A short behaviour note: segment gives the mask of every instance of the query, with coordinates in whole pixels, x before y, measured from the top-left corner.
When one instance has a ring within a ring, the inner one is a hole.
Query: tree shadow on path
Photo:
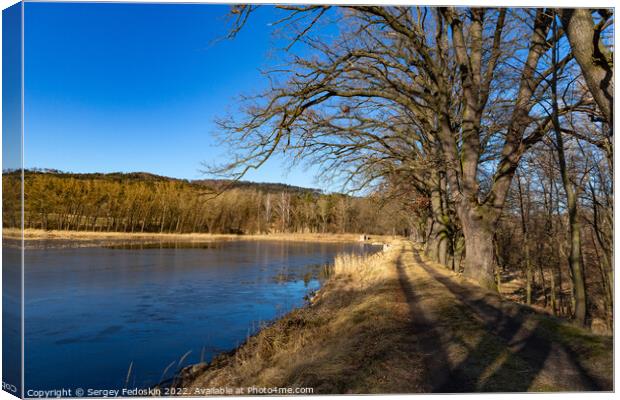
[[[518,305],[503,301],[498,296],[467,284],[461,284],[440,273],[423,261],[418,253],[414,251],[414,258],[417,264],[447,289],[487,328],[488,332],[462,362],[452,369],[448,378],[440,385],[433,388],[437,392],[462,392],[485,391],[520,392],[528,391],[543,369],[548,369],[555,382],[549,382],[550,390],[603,390],[606,385],[588,374],[578,360],[575,353],[559,343],[553,341],[540,325],[539,321],[528,317]],[[515,372],[514,367],[517,359],[527,362],[527,367]],[[488,361],[482,362],[480,360],[491,360],[500,364],[492,368]],[[504,342],[505,346],[492,345],[499,339]],[[481,383],[482,374],[487,374]]]
[[[429,385],[428,391],[433,392],[444,385],[451,378],[446,374],[449,370],[448,356],[445,352],[435,325],[424,312],[423,308],[420,304],[421,299],[418,295],[412,279],[408,277],[403,265],[402,252],[398,257],[396,265],[399,283],[408,305],[411,319],[411,332],[416,340],[416,351],[422,355],[425,361],[427,370],[427,381]]]

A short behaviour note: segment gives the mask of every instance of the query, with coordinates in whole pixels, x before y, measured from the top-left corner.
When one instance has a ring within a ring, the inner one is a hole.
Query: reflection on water
[[[87,248],[39,249],[26,251],[25,272],[26,387],[30,389],[47,389],[67,387],[103,388],[142,387],[151,385],[169,377],[182,366],[210,359],[216,353],[233,348],[242,342],[262,324],[302,304],[306,295],[319,287],[324,264],[332,262],[337,252],[371,252],[371,247],[355,244],[238,241],[223,241],[215,243],[153,243],[145,245]],[[129,385],[124,384],[131,364]]]
[[[224,241],[196,242],[167,241],[165,242],[128,242],[103,246],[112,249],[167,249],[171,248],[176,249],[192,248],[197,249],[217,249],[222,248]]]

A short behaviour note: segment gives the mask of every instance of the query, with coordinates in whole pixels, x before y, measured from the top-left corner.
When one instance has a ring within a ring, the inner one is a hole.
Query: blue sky
[[[226,155],[225,149],[216,146],[214,119],[236,109],[238,95],[257,93],[267,84],[258,70],[278,61],[272,57],[274,41],[269,23],[276,20],[275,9],[263,7],[234,40],[214,41],[226,34],[228,5],[136,4],[25,3],[25,167],[53,168],[76,172],[145,171],[168,176],[191,179],[202,178],[200,162],[216,162]],[[259,170],[248,174],[245,180],[281,182],[303,186],[315,186],[312,169],[300,168],[285,173],[280,159],[274,159]]]
[[[21,162],[21,120],[20,116],[21,102],[21,66],[20,62],[21,56],[21,4],[18,3],[4,10],[2,14],[3,23],[2,54],[3,61],[2,76],[2,97],[3,101],[2,126],[3,130],[2,137],[2,169],[19,169]]]

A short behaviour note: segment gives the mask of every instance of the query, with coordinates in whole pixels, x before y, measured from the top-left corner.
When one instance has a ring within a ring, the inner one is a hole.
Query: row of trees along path
[[[533,291],[553,303],[554,311],[562,310],[583,325],[594,311],[611,321],[611,258],[613,85],[613,11],[605,10],[534,8],[488,8],[279,5],[274,8],[281,18],[273,24],[287,38],[282,65],[267,73],[270,85],[267,91],[242,98],[239,111],[218,121],[223,138],[229,143],[234,161],[210,169],[238,178],[261,165],[275,153],[284,153],[294,160],[323,166],[322,178],[340,179],[347,190],[369,188],[400,201],[413,217],[414,236],[426,245],[426,252],[437,261],[463,273],[488,288],[497,288],[499,273],[508,267],[525,270],[527,301],[532,301]],[[232,7],[231,38],[242,32],[260,6],[250,5]],[[570,278],[569,301],[563,300],[566,276]],[[537,263],[540,268],[538,283],[534,282]],[[588,292],[597,300],[589,305]],[[337,35],[328,27],[338,25]],[[542,268],[554,261],[556,268]]]

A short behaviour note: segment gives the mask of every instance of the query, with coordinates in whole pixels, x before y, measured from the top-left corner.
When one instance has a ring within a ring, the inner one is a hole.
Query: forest
[[[188,233],[192,232],[248,234],[275,233],[340,233],[363,232],[377,234],[406,234],[407,225],[403,213],[397,208],[380,199],[355,197],[339,194],[324,194],[316,190],[278,184],[208,180],[190,181],[163,177],[145,173],[76,174],[27,170],[24,174],[24,227],[33,229],[120,232]],[[19,182],[19,172],[3,174],[4,196],[19,196],[19,185],[11,184],[11,180]],[[3,218],[5,226],[19,226],[19,209],[4,207]],[[19,202],[4,202],[8,204],[19,205]]]

